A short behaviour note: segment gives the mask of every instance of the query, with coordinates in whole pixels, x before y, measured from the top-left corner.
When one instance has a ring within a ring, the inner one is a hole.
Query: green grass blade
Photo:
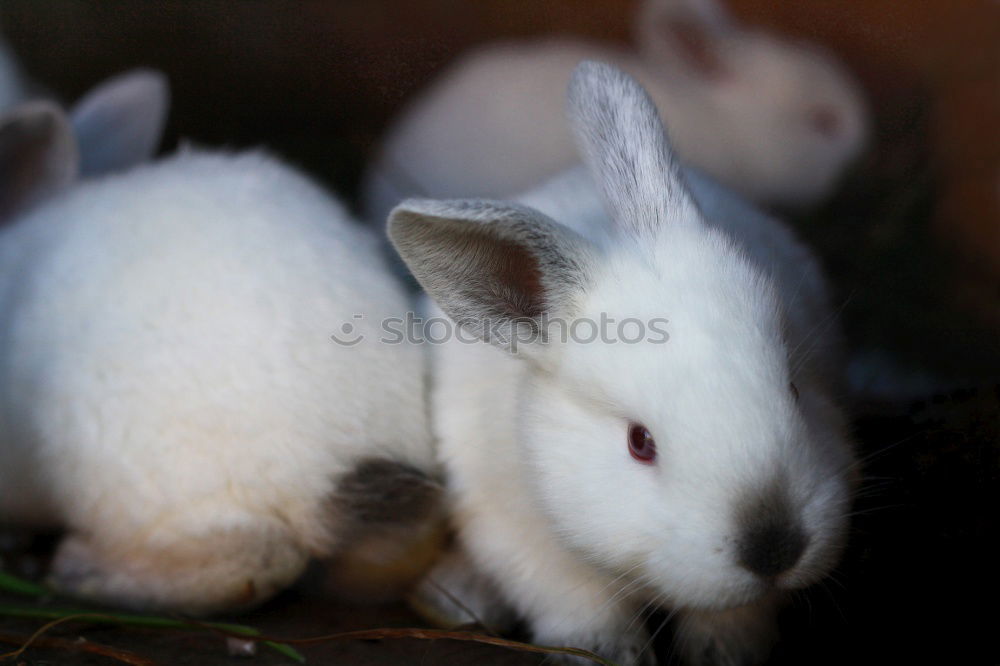
[[[78,616],[80,621],[145,628],[160,629],[198,630],[215,629],[252,638],[261,634],[259,630],[245,625],[217,622],[195,622],[149,615],[138,615],[123,613],[104,612],[82,609],[64,609],[30,608],[6,605],[0,605],[0,616],[47,620],[56,620],[67,617]],[[263,645],[299,663],[305,663],[305,657],[295,649],[287,645],[270,641],[260,641]]]
[[[47,588],[43,586],[14,576],[0,570],[0,591],[7,592],[13,594],[35,598],[42,598],[51,596],[52,592]]]

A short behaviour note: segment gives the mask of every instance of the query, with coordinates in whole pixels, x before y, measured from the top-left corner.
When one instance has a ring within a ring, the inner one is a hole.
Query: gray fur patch
[[[417,468],[400,462],[379,458],[361,460],[355,468],[338,479],[331,501],[337,514],[358,526],[406,526],[422,522],[440,510],[443,491],[441,484]]]
[[[798,513],[792,505],[780,481],[776,481],[757,492],[749,494],[740,505],[737,511],[738,528],[740,535],[737,557],[741,565],[754,573],[767,577],[775,576],[795,565],[808,545],[809,538],[802,528]]]

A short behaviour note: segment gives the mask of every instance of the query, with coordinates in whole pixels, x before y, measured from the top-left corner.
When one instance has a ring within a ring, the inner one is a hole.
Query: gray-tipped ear
[[[532,343],[546,342],[546,327],[542,325],[548,316],[570,313],[575,299],[585,284],[592,253],[590,243],[574,232],[533,209],[515,204],[477,200],[471,201],[407,200],[395,208],[389,216],[388,232],[393,245],[419,283],[456,324],[481,339],[511,351],[532,347]]]
[[[54,103],[38,101],[19,105],[0,118],[0,221],[9,219],[19,212],[65,188],[76,179],[79,159],[73,133],[63,111]]]
[[[156,70],[137,69],[113,77],[103,82],[87,93],[74,107],[71,113],[72,121],[80,148],[82,176],[91,176],[124,170],[146,161],[154,156],[159,145],[166,122],[169,105],[169,87],[165,76]]]
[[[584,61],[573,71],[568,90],[568,113],[579,149],[596,183],[601,186],[609,214],[618,226],[639,237],[654,235],[661,225],[672,219],[684,219],[693,205],[654,104],[640,84],[619,69],[603,63]]]

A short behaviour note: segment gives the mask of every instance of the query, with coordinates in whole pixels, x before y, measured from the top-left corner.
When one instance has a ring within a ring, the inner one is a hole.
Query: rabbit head
[[[725,181],[742,184],[745,196],[794,208],[820,200],[831,193],[846,166],[857,157],[866,144],[869,130],[867,108],[861,91],[848,72],[832,56],[814,44],[782,38],[762,30],[741,26],[715,1],[647,0],[640,12],[637,27],[639,49],[648,66],[687,86],[686,93],[697,97],[703,113],[711,113],[713,136],[694,136],[687,141],[714,142],[730,151],[733,159],[746,154],[746,164],[734,163]],[[678,145],[680,153],[697,152],[686,145]]]
[[[728,237],[706,226],[672,155],[655,107],[637,82],[611,66],[590,62],[579,65],[570,83],[569,110],[577,139],[595,181],[600,183],[611,226],[607,242],[588,240],[529,207],[489,201],[406,201],[390,216],[389,237],[419,282],[455,323],[527,363],[527,381],[513,388],[497,380],[497,390],[519,390],[518,439],[537,503],[559,540],[590,563],[614,573],[628,572],[673,604],[716,609],[746,603],[771,589],[801,587],[825,573],[835,560],[844,537],[849,488],[844,472],[852,460],[846,444],[816,424],[813,415],[827,408],[824,398],[805,378],[799,384],[775,286]]]

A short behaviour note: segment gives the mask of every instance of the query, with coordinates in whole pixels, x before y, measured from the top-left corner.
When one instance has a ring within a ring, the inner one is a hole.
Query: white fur
[[[433,350],[433,420],[462,548],[484,586],[450,568],[439,573],[475,614],[498,617],[482,590],[497,587],[499,602],[525,617],[537,642],[591,648],[619,663],[651,662],[649,642],[636,615],[647,602],[676,608],[682,623],[680,651],[690,661],[715,658],[714,663],[751,663],[765,656],[773,629],[776,594],[811,583],[829,570],[843,542],[852,456],[842,416],[834,403],[833,334],[823,282],[814,259],[787,229],[694,172],[678,172],[655,121],[655,111],[635,83],[611,67],[587,63],[575,74],[571,103],[590,172],[573,171],[518,200],[537,209],[533,222],[524,222],[525,211],[491,203],[468,204],[405,202],[390,217],[390,236],[420,282],[454,317],[455,299],[475,300],[469,288],[492,279],[476,273],[478,257],[490,251],[501,258],[512,243],[540,262],[546,314],[577,320],[666,318],[670,339],[664,344],[605,344],[553,339],[528,344],[516,356],[485,345],[452,341]],[[771,585],[738,564],[736,551],[742,525],[733,514],[763,487],[778,486],[810,540],[800,560]],[[446,259],[431,246],[433,228],[467,236],[454,266],[467,271],[465,284],[438,278]],[[642,422],[654,435],[660,452],[655,466],[631,458],[626,440],[630,422]],[[551,285],[552,276],[570,277],[565,293]],[[597,201],[591,176],[603,185],[607,195]],[[493,229],[505,239],[497,246],[486,240]],[[536,283],[527,279],[526,300]],[[544,239],[565,235],[556,245]],[[558,231],[556,221],[575,231]]]
[[[338,517],[329,501],[337,478],[363,458],[387,458],[427,470],[433,462],[423,400],[423,352],[415,346],[378,344],[379,322],[407,311],[407,298],[387,268],[374,236],[350,219],[345,208],[300,174],[263,153],[224,154],[190,150],[125,173],[86,181],[37,206],[0,231],[0,308],[4,323],[0,357],[0,522],[63,525],[71,532],[57,554],[54,579],[70,592],[121,603],[202,612],[260,601],[295,579],[311,555],[328,555],[350,544],[337,543]],[[346,321],[367,339],[352,347],[336,345],[331,338]]]
[[[574,164],[577,159],[563,113],[565,88],[574,65],[587,58],[611,62],[641,81],[655,101],[681,158],[754,201],[798,206],[815,203],[830,195],[845,167],[856,157],[865,143],[868,114],[856,83],[831,56],[809,45],[791,42],[761,31],[705,19],[709,11],[691,11],[662,0],[650,0],[641,15],[639,52],[565,38],[487,45],[459,59],[408,106],[391,126],[365,185],[366,217],[380,225],[391,207],[407,196],[448,197],[510,197]],[[724,71],[705,73],[697,70],[655,27],[665,13],[669,19],[677,15],[706,39]],[[830,137],[810,125],[817,110],[831,114],[837,127]]]

